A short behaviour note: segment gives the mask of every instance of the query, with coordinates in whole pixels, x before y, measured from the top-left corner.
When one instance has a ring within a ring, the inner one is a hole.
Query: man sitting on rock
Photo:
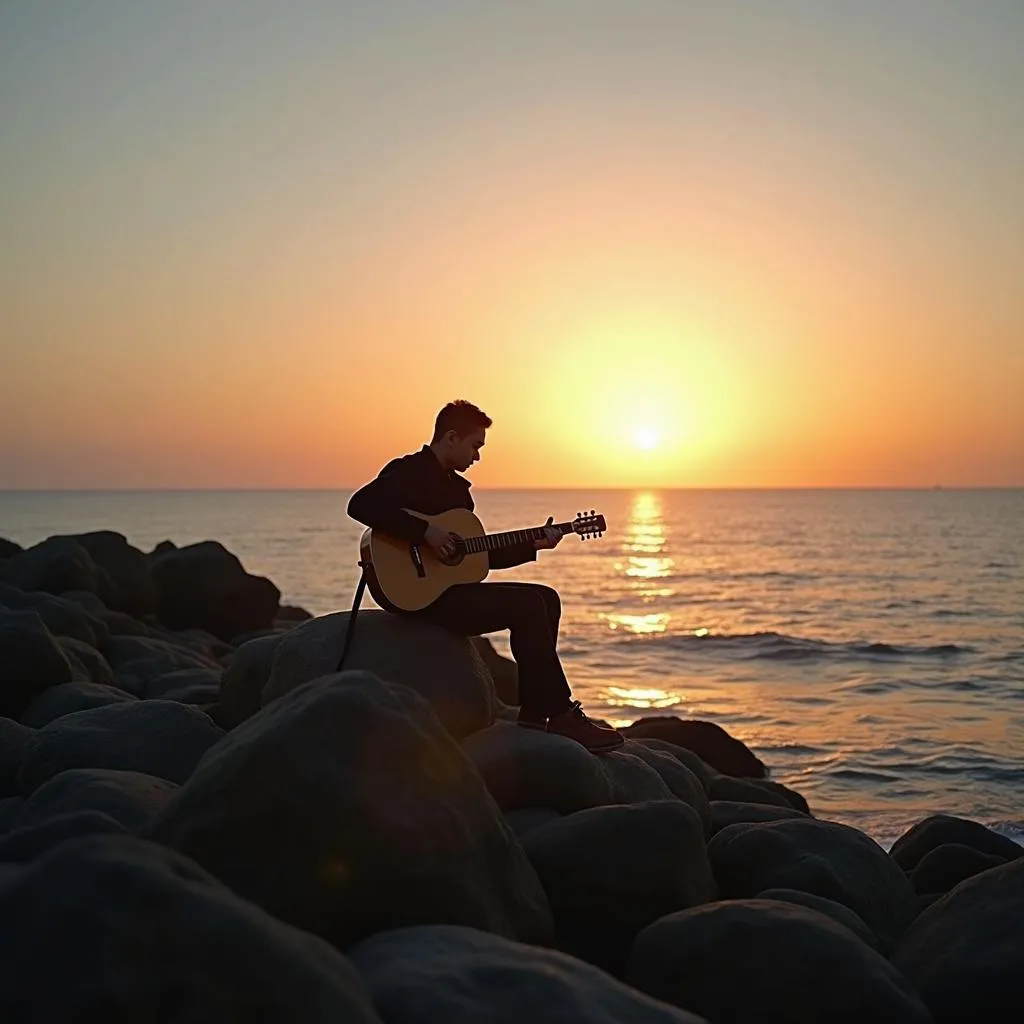
[[[593,751],[609,750],[623,744],[619,732],[590,720],[572,695],[556,651],[561,602],[555,589],[530,582],[478,582],[452,585],[426,609],[414,613],[462,635],[471,637],[509,628],[511,650],[519,669],[520,706],[518,725],[568,736]],[[455,552],[453,535],[402,510],[409,509],[433,516],[454,508],[474,509],[469,480],[458,474],[479,460],[491,419],[474,404],[461,400],[447,404],[437,415],[432,440],[419,451],[390,461],[376,478],[351,495],[347,514],[369,527],[411,543],[428,544],[441,559]],[[538,550],[554,548],[562,537],[556,529],[547,529],[544,538],[489,552],[490,569],[504,569],[536,559]]]

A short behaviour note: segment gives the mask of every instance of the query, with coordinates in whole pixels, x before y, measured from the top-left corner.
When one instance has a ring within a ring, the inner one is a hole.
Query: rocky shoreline
[[[0,1017],[14,1021],[112,1019],[166,1021],[512,1022],[829,1021],[965,1022],[993,1018],[1016,999],[1016,977],[1024,967],[1024,849],[978,823],[937,814],[916,824],[887,851],[854,828],[818,818],[800,794],[769,779],[767,766],[717,725],[665,716],[633,723],[623,750],[596,757],[565,738],[515,727],[516,669],[483,639],[471,641],[375,610],[361,611],[344,674],[334,672],[349,620],[346,612],[317,617],[280,604],[280,592],[216,542],[139,551],[113,531],[50,538],[26,550],[0,539]]]

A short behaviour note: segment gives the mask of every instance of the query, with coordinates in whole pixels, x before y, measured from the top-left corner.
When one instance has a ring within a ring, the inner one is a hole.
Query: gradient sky
[[[708,3],[685,0],[421,0],[351,3],[334,0],[102,0],[31,3],[0,0],[0,488],[343,487],[360,484],[393,455],[419,448],[443,402],[465,396],[494,417],[484,461],[472,471],[478,486],[1024,486],[1024,5],[1018,0],[788,0]],[[648,451],[633,442],[640,429],[659,439]]]

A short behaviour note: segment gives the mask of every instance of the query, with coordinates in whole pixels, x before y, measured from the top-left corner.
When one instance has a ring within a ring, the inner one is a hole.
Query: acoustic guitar
[[[373,529],[367,529],[360,538],[360,557],[366,573],[367,586],[378,605],[392,611],[416,611],[427,607],[452,585],[483,581],[489,570],[488,552],[544,537],[544,529],[552,528],[564,535],[575,533],[583,540],[600,536],[606,529],[604,515],[582,512],[572,521],[514,531],[488,534],[475,514],[465,509],[452,509],[436,515],[428,515],[405,509],[412,515],[456,536],[455,553],[444,559],[439,558],[427,543],[414,544]]]

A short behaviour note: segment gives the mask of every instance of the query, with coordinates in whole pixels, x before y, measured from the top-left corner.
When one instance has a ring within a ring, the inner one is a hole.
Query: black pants
[[[509,629],[511,652],[518,666],[520,702],[526,714],[548,717],[569,709],[572,694],[555,649],[562,605],[556,591],[544,585],[524,582],[482,582],[451,586],[438,600],[418,614],[462,635],[473,636]]]

